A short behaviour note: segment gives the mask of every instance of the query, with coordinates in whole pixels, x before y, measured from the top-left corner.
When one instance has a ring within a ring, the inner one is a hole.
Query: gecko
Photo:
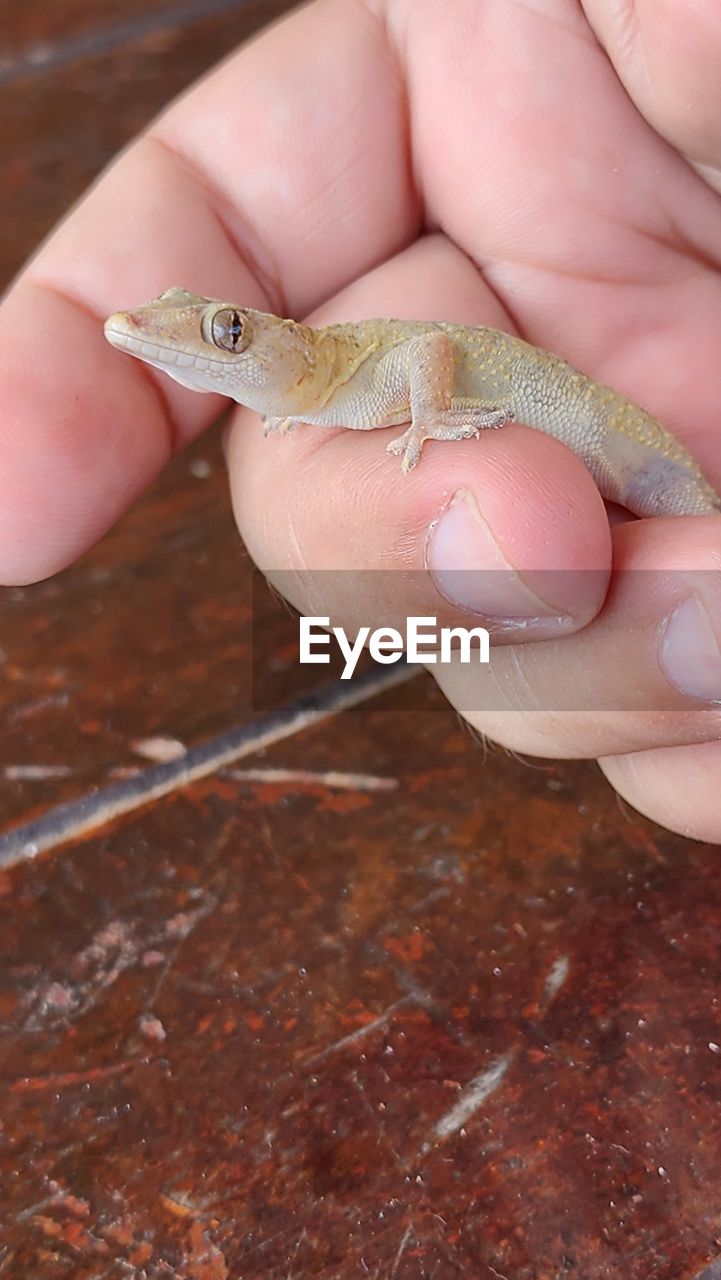
[[[265,432],[284,432],[301,423],[364,430],[404,425],[406,429],[386,446],[389,453],[401,456],[404,472],[417,466],[425,442],[467,439],[515,421],[548,434],[570,448],[583,461],[604,498],[624,506],[637,517],[721,512],[721,500],[692,456],[654,417],[613,389],[595,381],[558,356],[500,330],[442,322],[372,319],[317,328],[267,313],[172,288],[141,306],[109,316],[103,331],[112,346],[162,370],[187,389],[223,394],[263,415]]]

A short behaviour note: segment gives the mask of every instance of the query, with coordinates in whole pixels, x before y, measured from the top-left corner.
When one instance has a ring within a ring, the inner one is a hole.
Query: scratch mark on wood
[[[296,1243],[292,1256],[290,1260],[286,1276],[286,1280],[293,1280],[293,1270],[297,1259],[298,1253],[303,1243],[307,1237],[307,1228],[304,1227],[299,1238]]]
[[[238,760],[254,754],[417,677],[420,668],[410,665],[399,665],[391,669],[373,670],[351,682],[333,681],[251,723],[237,726],[206,741],[190,747],[183,758],[149,766],[128,777],[51,809],[39,818],[11,829],[0,835],[0,868],[14,865],[71,841],[77,840],[118,818],[221,770]]]
[[[68,765],[15,764],[2,767],[2,775],[9,781],[39,781],[65,778],[73,774],[73,769]]]
[[[274,784],[320,785],[333,789],[373,792],[380,791],[386,792],[396,790],[399,786],[397,779],[359,773],[332,771],[311,771],[287,769],[266,769],[228,770],[226,775],[234,780]]]
[[[495,1060],[486,1070],[475,1076],[463,1090],[456,1103],[434,1126],[433,1134],[436,1139],[444,1140],[458,1131],[500,1086],[513,1059],[513,1053],[508,1053]]]
[[[389,1006],[375,1018],[356,1029],[315,1054],[303,1060],[303,1066],[312,1065],[336,1052],[358,1042],[376,1030],[386,1025],[394,1012],[404,1004],[409,1002],[412,998],[409,994],[400,998]]]
[[[102,1067],[90,1068],[84,1071],[59,1073],[53,1073],[45,1076],[23,1077],[16,1079],[11,1086],[11,1093],[32,1093],[94,1083],[122,1074],[139,1065],[147,1065],[151,1059],[147,1057],[141,1057]]]
[[[192,910],[180,911],[160,923],[150,936],[141,937],[135,925],[119,920],[109,921],[66,966],[64,981],[52,980],[42,982],[29,992],[24,1002],[27,1012],[23,1030],[36,1031],[47,1025],[67,1025],[88,1013],[124,972],[138,964],[152,946],[175,944],[174,956],[179,945],[215,907],[215,899],[209,898]],[[154,996],[167,975],[164,970]]]
[[[413,1230],[413,1225],[411,1222],[407,1227],[402,1238],[391,1269],[389,1280],[393,1280],[397,1273],[400,1262]]]

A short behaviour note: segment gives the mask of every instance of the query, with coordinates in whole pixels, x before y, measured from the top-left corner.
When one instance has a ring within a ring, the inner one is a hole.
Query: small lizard
[[[496,329],[432,322],[377,319],[317,328],[174,288],[134,310],[114,314],[105,323],[105,335],[111,344],[166,372],[186,388],[223,394],[263,414],[265,431],[285,431],[300,423],[365,430],[411,423],[388,447],[389,453],[402,455],[405,472],[417,464],[425,440],[455,440],[476,437],[483,431],[515,420],[551,435],[572,449],[588,468],[602,495],[640,516],[714,513],[721,510],[721,499],[682,444],[654,418],[620,394],[585,375],[559,357]]]

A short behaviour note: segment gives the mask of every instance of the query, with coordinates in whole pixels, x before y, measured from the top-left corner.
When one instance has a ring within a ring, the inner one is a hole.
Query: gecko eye
[[[250,342],[250,325],[247,317],[237,310],[232,308],[223,308],[216,312],[212,319],[211,328],[211,337],[213,344],[222,349],[235,353],[240,353],[244,351]]]

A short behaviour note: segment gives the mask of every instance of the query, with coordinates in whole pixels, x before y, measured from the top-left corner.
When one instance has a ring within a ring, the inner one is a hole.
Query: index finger
[[[412,239],[419,219],[408,162],[402,89],[380,24],[365,6],[341,0],[318,0],[237,53],[175,103],[117,160],[24,270],[0,307],[0,468],[5,486],[0,512],[0,580],[11,584],[43,577],[66,565],[100,536],[155,475],[173,451],[193,438],[217,414],[218,400],[166,385],[142,365],[119,356],[104,343],[101,320],[111,311],[157,294],[172,284],[290,315],[303,312]]]

